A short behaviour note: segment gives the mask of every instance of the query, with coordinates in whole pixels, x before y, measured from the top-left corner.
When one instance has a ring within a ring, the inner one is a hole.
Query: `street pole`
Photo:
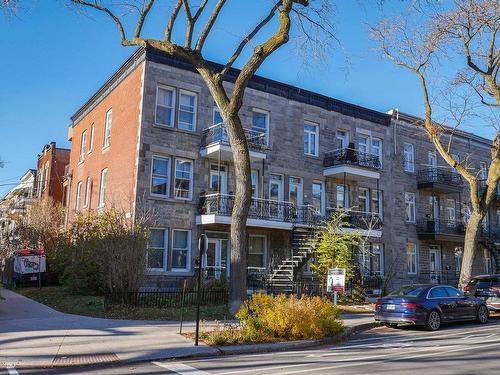
[[[334,306],[337,306],[337,291],[334,291]]]
[[[196,321],[195,342],[195,346],[198,346],[199,342],[199,329],[200,315],[201,293],[202,267],[202,257],[203,253],[206,249],[208,243],[207,240],[207,236],[204,234],[202,234],[199,239],[199,247],[198,270],[197,294],[197,302]]]

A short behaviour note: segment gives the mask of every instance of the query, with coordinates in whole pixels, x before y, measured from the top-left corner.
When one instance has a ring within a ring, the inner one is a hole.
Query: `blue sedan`
[[[375,320],[384,323],[388,326],[395,327],[400,324],[409,324],[425,326],[429,330],[435,331],[439,329],[442,323],[454,321],[460,321],[473,320],[483,324],[487,322],[489,317],[489,312],[484,300],[474,297],[465,296],[462,292],[455,288],[447,285],[425,284],[419,284],[417,285],[405,286],[383,298],[377,299],[375,310]]]

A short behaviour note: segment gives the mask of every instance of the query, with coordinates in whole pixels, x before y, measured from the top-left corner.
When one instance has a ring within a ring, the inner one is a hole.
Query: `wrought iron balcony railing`
[[[458,173],[448,169],[434,168],[427,168],[418,171],[417,176],[417,184],[425,184],[438,183],[448,185],[459,186],[463,186],[463,179]]]
[[[381,230],[383,222],[381,215],[377,213],[360,211],[346,210],[345,212],[346,216],[344,220],[346,222],[352,227],[367,230]],[[336,208],[328,208],[327,211],[328,217],[331,213],[340,211]]]
[[[464,221],[458,220],[434,219],[424,219],[418,221],[417,226],[417,232],[423,234],[434,234],[457,235],[464,235],[466,225]]]
[[[500,226],[494,226],[492,225],[491,227],[483,226],[481,226],[480,231],[480,236],[484,241],[484,239],[494,241],[500,241]]]
[[[331,151],[325,153],[325,156],[323,162],[323,166],[327,168],[342,165],[350,165],[373,169],[381,169],[381,164],[378,155],[368,153],[359,151],[351,148],[344,148]]]
[[[230,145],[229,139],[225,125],[223,123],[219,123],[208,128],[202,132],[202,137],[201,146],[206,147],[213,144],[219,144]],[[267,144],[266,133],[257,131],[250,129],[245,129],[245,133],[248,144],[249,147],[256,150],[262,150],[266,148]]]
[[[487,185],[486,182],[488,181],[484,179],[481,180],[479,180],[479,192],[480,196],[483,194],[486,189]],[[496,195],[495,199],[498,200],[500,200],[500,184],[498,184],[497,187],[496,191]]]

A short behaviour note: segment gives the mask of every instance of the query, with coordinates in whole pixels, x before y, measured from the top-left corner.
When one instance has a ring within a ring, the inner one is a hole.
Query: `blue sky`
[[[92,12],[87,16],[67,7],[64,1],[25,1],[25,8],[17,18],[4,18],[0,13],[0,54],[0,157],[6,162],[4,168],[0,168],[0,195],[28,169],[36,167],[36,157],[46,143],[55,140],[60,147],[68,147],[67,130],[71,116],[134,50],[120,46],[115,26],[107,19]],[[422,104],[417,82],[410,73],[379,57],[368,37],[367,27],[380,15],[379,7],[367,5],[360,7],[358,0],[338,2],[335,19],[340,44],[332,51],[326,51],[324,62],[305,67],[291,43],[267,60],[258,73],[265,76],[376,110],[385,111],[394,108],[417,115],[422,113]],[[240,0],[235,0],[225,13],[226,17],[218,24],[212,37],[207,43],[205,56],[221,63],[233,47],[237,39],[258,17],[257,11]],[[157,11],[146,26],[144,35],[163,32],[164,23],[163,12]],[[233,15],[241,12],[248,16],[243,21]],[[485,128],[480,135],[492,137],[491,131]],[[168,0],[159,0],[161,5]]]

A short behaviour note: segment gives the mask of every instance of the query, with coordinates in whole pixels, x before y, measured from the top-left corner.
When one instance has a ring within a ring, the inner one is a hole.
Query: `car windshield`
[[[424,287],[420,286],[406,286],[390,293],[389,296],[396,296],[405,297],[403,296],[415,297],[417,296],[423,291]]]

